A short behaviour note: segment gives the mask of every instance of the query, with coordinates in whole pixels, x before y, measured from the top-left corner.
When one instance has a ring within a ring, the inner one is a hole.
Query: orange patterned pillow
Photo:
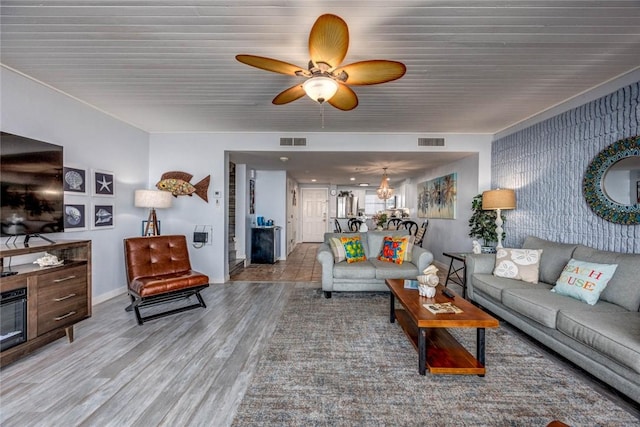
[[[409,236],[404,236],[398,237],[386,236],[383,240],[383,244],[381,252],[377,259],[382,261],[393,262],[400,265],[404,262],[406,256],[409,243]]]

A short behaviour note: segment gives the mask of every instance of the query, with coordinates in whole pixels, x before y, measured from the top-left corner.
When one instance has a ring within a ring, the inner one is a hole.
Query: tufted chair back
[[[158,236],[129,238],[124,240],[127,277],[129,284],[139,277],[149,277],[186,272],[191,269],[187,244],[185,236],[181,235],[168,235],[166,236]]]

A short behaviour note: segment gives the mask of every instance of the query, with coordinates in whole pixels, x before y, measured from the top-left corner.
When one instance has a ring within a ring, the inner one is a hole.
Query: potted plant
[[[482,194],[478,194],[473,198],[471,208],[473,213],[468,222],[470,229],[469,236],[473,238],[481,239],[483,243],[482,252],[494,252],[497,240],[495,219],[496,221],[496,211],[492,210],[482,210]],[[501,217],[504,223],[506,219],[502,213]],[[505,239],[505,233],[503,232],[502,238]]]
[[[377,212],[379,213],[374,214],[372,218],[375,224],[376,222],[377,227],[379,230],[383,229],[387,222],[388,216],[386,213],[382,212]]]

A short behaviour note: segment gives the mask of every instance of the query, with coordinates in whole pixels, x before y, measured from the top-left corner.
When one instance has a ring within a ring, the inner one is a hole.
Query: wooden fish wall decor
[[[210,175],[209,175],[193,186],[190,182],[193,177],[191,174],[179,171],[170,171],[163,174],[160,181],[155,185],[159,190],[168,191],[172,193],[174,197],[187,195],[191,197],[194,193],[208,203],[208,189],[210,182]]]

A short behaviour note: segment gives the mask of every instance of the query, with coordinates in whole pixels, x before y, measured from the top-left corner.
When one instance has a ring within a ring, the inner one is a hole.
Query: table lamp
[[[144,232],[143,236],[155,236],[160,235],[159,231],[158,222],[155,209],[167,208],[171,207],[172,201],[172,195],[169,191],[149,190],[136,190],[134,203],[135,207],[151,208],[150,209],[148,220]]]
[[[497,242],[496,248],[503,248],[502,241],[502,237],[503,231],[502,227],[503,223],[501,216],[501,211],[505,209],[516,209],[516,202],[515,191],[510,189],[498,189],[494,190],[489,190],[482,193],[482,210],[496,210],[496,218],[495,222],[496,226]]]

